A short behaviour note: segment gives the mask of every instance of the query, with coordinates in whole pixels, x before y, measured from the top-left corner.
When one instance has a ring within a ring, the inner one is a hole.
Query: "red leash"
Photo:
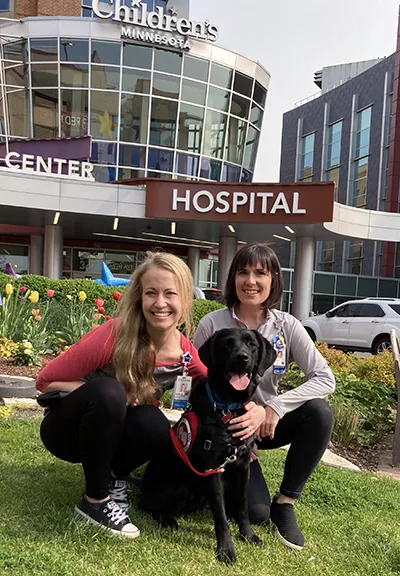
[[[189,469],[195,474],[201,477],[207,477],[214,474],[218,474],[224,471],[223,467],[207,470],[203,473],[196,470],[192,465],[187,455],[181,442],[176,435],[173,429],[171,427],[170,431],[170,435],[173,447],[175,452],[177,456],[179,456]]]

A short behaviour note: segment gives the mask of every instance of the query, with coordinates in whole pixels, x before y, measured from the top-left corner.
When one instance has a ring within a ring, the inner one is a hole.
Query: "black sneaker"
[[[129,508],[128,489],[128,485],[126,480],[122,480],[112,479],[109,486],[109,491],[110,497],[121,509],[126,510]]]
[[[278,504],[276,501],[278,496],[275,496],[271,505],[270,518],[272,524],[275,528],[275,533],[282,543],[291,548],[297,550],[302,550],[304,546],[304,537],[298,526],[294,511],[294,506],[291,504]]]
[[[128,516],[112,499],[101,503],[89,503],[84,495],[81,503],[75,506],[76,512],[82,516],[88,521],[108,530],[113,534],[127,537],[134,538],[140,535],[139,529],[133,524]]]

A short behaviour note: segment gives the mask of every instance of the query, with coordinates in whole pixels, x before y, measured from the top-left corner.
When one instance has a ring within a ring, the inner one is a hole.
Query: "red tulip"
[[[95,304],[97,307],[98,308],[103,307],[105,302],[104,301],[103,299],[98,298],[96,299],[95,300]]]
[[[101,307],[98,307],[98,312],[99,314],[103,314],[105,310],[103,306],[99,306]]]
[[[52,298],[54,295],[54,290],[50,289],[48,289],[47,292],[47,296],[48,298]]]
[[[107,315],[105,317],[106,322],[107,321],[111,320],[111,316]]]
[[[116,291],[113,293],[113,297],[114,301],[119,301],[121,299],[122,295],[120,292]]]

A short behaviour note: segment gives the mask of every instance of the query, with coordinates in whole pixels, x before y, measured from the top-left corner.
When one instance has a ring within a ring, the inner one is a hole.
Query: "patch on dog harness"
[[[193,412],[186,412],[176,424],[173,428],[174,433],[180,442],[182,446],[185,453],[189,454],[195,442],[197,436],[199,425],[199,421],[197,415]]]

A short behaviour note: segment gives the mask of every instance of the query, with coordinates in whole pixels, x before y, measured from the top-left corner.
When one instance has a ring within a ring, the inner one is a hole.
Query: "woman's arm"
[[[72,392],[84,384],[84,381],[54,381],[47,385],[43,390],[44,392],[59,391]]]
[[[81,384],[80,380],[93,371],[103,367],[111,361],[114,349],[114,337],[115,321],[110,320],[98,328],[94,329],[88,333],[68,350],[49,363],[41,370],[36,380],[36,386],[38,390],[61,390],[70,391],[71,386],[74,390]]]
[[[193,340],[194,347],[198,350],[212,335],[214,332],[212,322],[210,318],[206,314],[200,321],[196,330]]]
[[[290,348],[289,352],[291,358],[305,374],[307,379],[305,383],[266,402],[281,418],[286,413],[291,412],[310,400],[319,398],[323,398],[333,393],[335,389],[335,379],[332,372],[327,363],[316,347],[303,326],[298,320],[292,317],[294,322],[290,339]]]

